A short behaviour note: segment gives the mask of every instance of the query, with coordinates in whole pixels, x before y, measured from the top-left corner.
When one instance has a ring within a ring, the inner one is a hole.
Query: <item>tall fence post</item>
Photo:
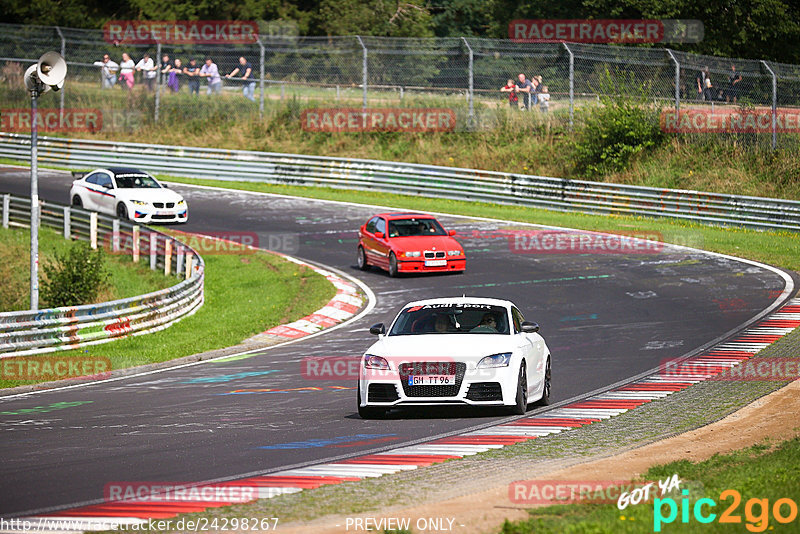
[[[775,150],[777,145],[777,78],[775,73],[766,62],[762,60],[761,62],[772,77],[772,145],[772,149]]]
[[[665,50],[673,62],[675,66],[675,107],[676,115],[679,111],[680,107],[680,63],[669,48]]]
[[[569,55],[569,126],[571,131],[573,129],[574,119],[574,55],[573,53],[566,43],[562,42],[565,49]]]
[[[60,113],[59,111],[60,124],[63,124],[64,118],[65,96],[65,92],[63,86],[60,90]],[[64,36],[59,26],[54,26],[61,40],[61,56],[66,59],[66,54],[65,50],[66,46],[66,41]]]
[[[260,95],[259,110],[260,116],[263,120],[264,108],[264,86],[265,64],[265,48],[259,36],[257,38],[257,42],[260,48]]]
[[[2,226],[7,229],[9,226],[9,220],[10,198],[10,194],[4,194],[3,197]]]
[[[367,95],[368,73],[368,51],[361,37],[357,35],[356,37],[362,48],[363,52],[362,66],[363,90],[363,102],[362,106],[365,111],[367,108]]]
[[[149,240],[150,266],[151,270],[156,270],[157,264],[157,253],[158,237],[155,232],[150,232],[149,236]]]
[[[97,244],[98,216],[97,212],[90,212],[90,245],[92,249],[97,249]]]
[[[155,95],[155,99],[154,122],[158,124],[159,118],[160,98],[161,94],[162,78],[161,67],[157,67],[157,84]],[[160,65],[160,61],[162,57],[161,46],[160,41],[156,46],[156,57],[155,61],[156,65]]]
[[[132,227],[132,261],[134,264],[138,264],[140,257],[140,227],[136,225]]]
[[[474,119],[474,72],[473,68],[474,62],[474,56],[473,51],[465,37],[461,37],[468,50],[469,57],[468,76],[469,94],[468,107],[469,109],[468,114],[470,127],[471,127]]]
[[[69,240],[71,237],[71,209],[68,205],[63,208],[63,235],[64,239]]]

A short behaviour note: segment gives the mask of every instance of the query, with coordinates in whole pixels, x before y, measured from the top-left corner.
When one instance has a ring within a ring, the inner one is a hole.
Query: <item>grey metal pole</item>
[[[39,293],[38,270],[39,261],[38,246],[39,211],[37,149],[38,133],[37,116],[38,112],[37,101],[39,90],[34,88],[31,92],[31,199],[30,222],[30,309],[36,311],[39,307]]]
[[[461,37],[468,50],[469,60],[468,74],[469,76],[468,84],[469,82],[469,109],[468,113],[470,124],[471,125],[474,119],[474,69],[473,71],[474,56],[473,51],[465,37]]]
[[[260,116],[263,120],[264,108],[264,86],[265,64],[265,48],[261,40],[258,36],[257,41],[260,48],[260,97],[259,110]]]
[[[161,70],[162,70],[160,66],[157,69],[157,85],[155,97],[155,101],[154,122],[158,124],[159,118],[160,99],[162,82]],[[159,63],[162,57],[161,48],[161,43],[157,43],[156,56],[156,65],[161,65]]]
[[[761,62],[767,70],[772,75],[772,149],[775,150],[777,145],[777,78],[775,73],[763,59]]]
[[[666,49],[666,51],[674,63],[675,65],[675,110],[677,114],[679,112],[680,104],[680,64],[670,49]]]
[[[362,39],[360,36],[356,36],[362,48],[363,52],[362,68],[363,88],[363,109],[367,109],[367,94],[368,72],[368,53],[367,48],[364,44]]]
[[[65,97],[63,86],[60,91],[60,105],[59,120],[59,124],[63,124],[64,117]],[[55,28],[61,40],[61,56],[66,59],[65,48],[66,43],[65,38],[62,32],[57,25]]]
[[[572,131],[574,122],[574,55],[571,50],[567,45],[568,44],[561,42],[569,55],[569,127]]]

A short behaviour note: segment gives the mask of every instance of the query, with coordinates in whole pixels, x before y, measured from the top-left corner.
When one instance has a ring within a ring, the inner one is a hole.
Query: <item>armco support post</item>
[[[120,251],[120,230],[119,219],[112,219],[112,252],[116,253]]]
[[[97,212],[92,212],[90,215],[90,245],[92,249],[97,249],[97,233],[98,221]]]
[[[71,237],[71,208],[66,205],[63,209],[63,235],[64,239],[69,240]]]
[[[150,232],[149,243],[150,251],[149,249],[150,257],[150,266],[151,270],[156,270],[157,264],[157,255],[158,235],[154,232]]]
[[[172,254],[172,240],[169,238],[165,238],[165,245],[164,258],[165,262],[164,269],[164,275],[167,276],[169,275],[171,270]]]
[[[2,222],[3,228],[8,228],[9,224],[10,195],[11,194],[3,194],[3,201]]]
[[[186,256],[185,263],[185,279],[187,280],[191,278],[191,272],[193,260],[193,254],[192,252],[188,252]]]
[[[179,277],[183,271],[184,253],[184,247],[181,243],[178,246],[176,261],[176,273]]]
[[[132,231],[132,261],[135,265],[139,262],[140,256],[140,226],[133,226]]]

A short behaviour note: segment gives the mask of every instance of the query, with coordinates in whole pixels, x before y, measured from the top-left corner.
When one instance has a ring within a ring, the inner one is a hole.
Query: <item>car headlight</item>
[[[148,204],[147,202],[136,200],[131,200],[130,202],[135,205],[142,206],[147,206]]]
[[[364,363],[366,368],[370,369],[374,369],[389,370],[390,368],[388,362],[385,358],[378,356],[368,354],[364,354]]]
[[[181,200],[176,203],[176,206],[181,207],[186,205],[186,204],[185,200]]]
[[[488,356],[481,359],[478,364],[476,368],[484,368],[505,367],[509,365],[511,359],[512,353],[508,352],[509,353],[501,353]]]
[[[462,251],[458,250],[452,250],[448,251],[448,253],[449,256],[458,256],[462,255]]]
[[[421,254],[420,251],[407,251],[403,253],[404,258],[405,257],[420,257]]]

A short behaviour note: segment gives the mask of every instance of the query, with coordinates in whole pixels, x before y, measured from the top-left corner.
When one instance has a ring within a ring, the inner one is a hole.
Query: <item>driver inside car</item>
[[[494,315],[490,313],[486,313],[482,318],[479,324],[475,327],[470,330],[470,332],[484,332],[497,333],[497,321]]]

